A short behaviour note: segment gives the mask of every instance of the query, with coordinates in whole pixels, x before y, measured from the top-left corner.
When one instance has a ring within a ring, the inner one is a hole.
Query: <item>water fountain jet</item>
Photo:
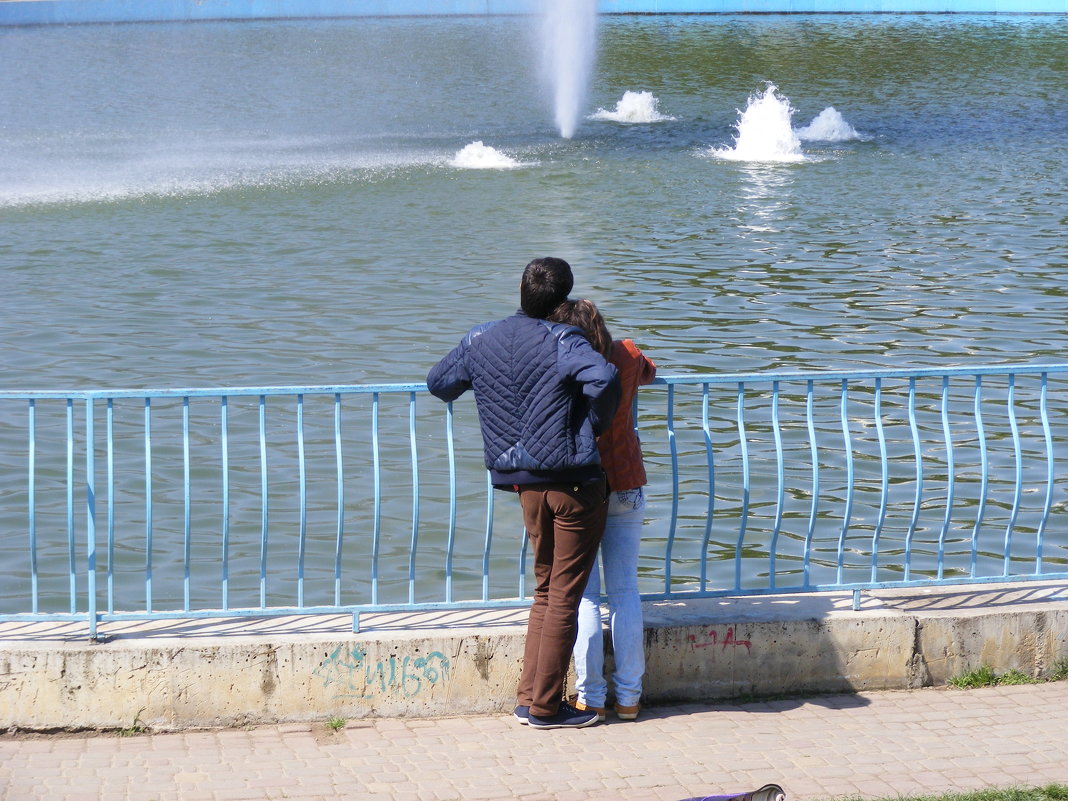
[[[555,122],[561,136],[567,140],[573,137],[582,112],[595,57],[597,19],[596,0],[546,0],[542,21],[543,72],[553,95]]]

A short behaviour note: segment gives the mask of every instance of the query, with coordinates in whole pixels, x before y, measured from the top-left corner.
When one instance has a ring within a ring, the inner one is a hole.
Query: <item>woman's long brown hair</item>
[[[593,302],[585,299],[566,300],[547,317],[549,321],[575,326],[582,330],[590,344],[607,360],[611,354],[612,337],[599,310]]]

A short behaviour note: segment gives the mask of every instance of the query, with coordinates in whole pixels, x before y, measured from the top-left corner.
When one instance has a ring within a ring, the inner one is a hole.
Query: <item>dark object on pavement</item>
[[[720,794],[694,797],[681,801],[786,801],[785,791],[777,784],[768,784],[752,792]]]

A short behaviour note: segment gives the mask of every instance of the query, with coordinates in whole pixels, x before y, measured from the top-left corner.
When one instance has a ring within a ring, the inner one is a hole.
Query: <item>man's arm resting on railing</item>
[[[480,326],[468,332],[457,346],[430,369],[426,380],[429,392],[445,402],[453,401],[472,387],[471,379],[466,365],[466,354],[473,337],[480,333],[485,326]]]

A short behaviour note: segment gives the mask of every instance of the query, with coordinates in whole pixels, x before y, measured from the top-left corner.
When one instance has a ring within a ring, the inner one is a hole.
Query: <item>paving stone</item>
[[[771,781],[784,785],[791,801],[853,796],[869,799],[1021,784],[1068,783],[1068,761],[1062,758],[1068,735],[1068,681],[1020,687],[871,693],[758,704],[666,706],[646,709],[638,722],[610,721],[581,731],[532,732],[505,715],[433,720],[365,720],[336,734],[304,725],[265,726],[254,729],[147,734],[136,737],[7,735],[0,738],[0,795],[7,801],[71,801],[84,797],[171,801],[239,801],[246,799],[320,801],[346,796],[368,801],[461,801],[669,801],[751,789]]]

